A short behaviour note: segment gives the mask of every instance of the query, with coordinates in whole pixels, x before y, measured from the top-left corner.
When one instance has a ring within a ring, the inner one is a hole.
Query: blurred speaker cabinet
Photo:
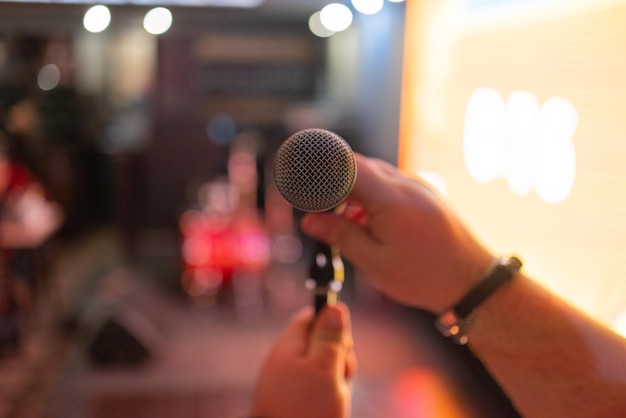
[[[93,337],[87,346],[87,353],[90,360],[94,365],[105,367],[136,366],[145,363],[151,356],[151,352],[146,341],[142,341],[138,333],[133,331],[127,324],[123,324],[118,318],[110,317],[103,322],[96,331]]]

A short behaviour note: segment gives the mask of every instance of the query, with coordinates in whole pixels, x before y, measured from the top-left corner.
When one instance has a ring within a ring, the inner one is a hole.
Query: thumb
[[[345,377],[346,359],[348,352],[352,349],[351,324],[349,312],[346,306],[341,303],[331,306],[326,306],[320,313],[313,324],[313,328],[310,335],[309,348],[309,358],[318,364],[322,369],[336,373],[340,377]]]

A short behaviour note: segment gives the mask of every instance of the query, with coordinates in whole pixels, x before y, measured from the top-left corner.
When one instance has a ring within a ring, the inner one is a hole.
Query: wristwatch
[[[469,340],[466,334],[469,327],[473,321],[473,311],[498,288],[503,284],[515,277],[518,272],[522,267],[522,263],[518,257],[511,256],[507,258],[497,258],[489,269],[488,269],[480,283],[472,289],[458,302],[452,307],[436,318],[435,323],[436,327],[445,337],[449,337],[455,342],[461,345],[465,345]]]

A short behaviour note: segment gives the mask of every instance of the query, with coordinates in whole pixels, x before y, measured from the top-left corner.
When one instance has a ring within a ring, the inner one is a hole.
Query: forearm
[[[520,274],[515,279],[500,288],[476,310],[475,321],[468,334],[472,350],[499,383],[523,416],[530,418],[543,417],[626,417],[626,340],[590,319],[551,294],[530,279]]]

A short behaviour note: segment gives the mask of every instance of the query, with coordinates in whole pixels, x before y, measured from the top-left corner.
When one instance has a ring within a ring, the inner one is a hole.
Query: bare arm
[[[524,417],[626,417],[626,340],[583,314],[520,273],[515,279],[496,291],[476,312],[475,322],[469,331],[470,347],[508,394]]]

